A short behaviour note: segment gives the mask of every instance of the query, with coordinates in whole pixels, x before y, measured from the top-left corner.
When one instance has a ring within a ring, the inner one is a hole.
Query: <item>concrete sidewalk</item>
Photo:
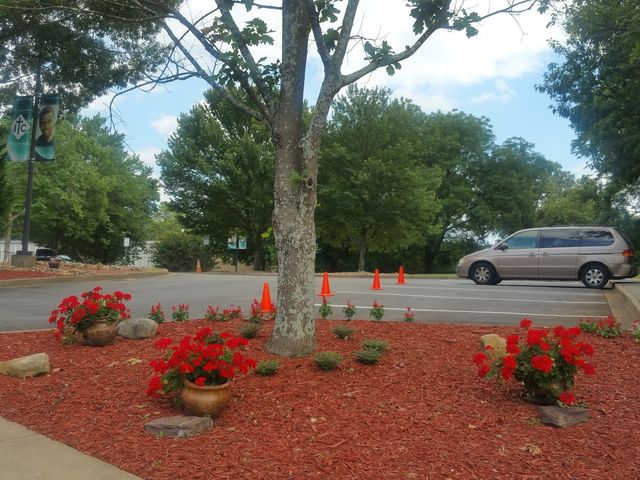
[[[35,433],[20,425],[0,418],[0,478],[10,480],[135,480],[140,478],[119,469],[109,464],[73,449],[64,444]]]

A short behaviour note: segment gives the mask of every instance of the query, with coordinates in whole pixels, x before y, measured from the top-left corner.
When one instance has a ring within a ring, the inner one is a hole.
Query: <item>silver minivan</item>
[[[500,242],[496,246],[467,255],[458,262],[456,272],[459,277],[468,278],[481,285],[494,285],[506,279],[581,280],[587,288],[603,288],[609,280],[633,277],[638,273],[633,263],[634,257],[634,248],[630,241],[619,231],[610,227],[550,227],[526,229],[519,231]]]

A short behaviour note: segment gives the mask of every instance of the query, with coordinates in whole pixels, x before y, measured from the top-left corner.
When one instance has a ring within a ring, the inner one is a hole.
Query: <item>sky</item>
[[[402,63],[402,69],[391,77],[382,70],[360,80],[357,84],[368,87],[383,86],[393,90],[394,96],[409,98],[426,112],[458,110],[477,116],[484,116],[489,119],[498,144],[515,135],[535,145],[535,150],[577,176],[590,173],[583,160],[572,155],[570,145],[574,135],[567,120],[552,114],[550,97],[535,90],[535,86],[542,83],[545,70],[550,62],[561,62],[548,45],[549,38],[562,40],[562,31],[558,27],[546,28],[549,18],[534,11],[519,15],[517,20],[504,14],[493,17],[478,25],[479,35],[469,39],[462,32],[436,32],[414,56]],[[115,104],[115,125],[118,131],[125,134],[127,145],[147,164],[153,167],[155,177],[160,173],[155,163],[155,155],[167,148],[167,140],[176,127],[178,116],[189,111],[192,106],[200,100],[208,85],[198,78],[157,87],[151,92],[133,91],[117,97]],[[356,33],[369,38],[385,39],[398,50],[413,42],[412,21],[403,0],[367,0],[361,2],[361,8],[355,24]],[[314,105],[322,76],[322,64],[311,44],[304,96]],[[355,49],[347,55],[343,73],[350,73],[362,65],[362,53]],[[106,96],[96,100],[82,113],[89,115],[97,113],[108,114],[107,104],[110,98]],[[190,0],[182,11],[187,15],[196,15],[204,9],[209,0]],[[277,42],[271,47],[261,47],[256,56],[277,57],[279,49],[277,32],[273,35]],[[273,29],[274,11],[260,14]],[[502,0],[482,1],[478,5],[495,5]]]

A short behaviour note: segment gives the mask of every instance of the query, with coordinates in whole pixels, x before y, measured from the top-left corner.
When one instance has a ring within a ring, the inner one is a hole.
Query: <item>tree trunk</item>
[[[315,172],[305,172],[306,164],[302,147],[303,134],[302,119],[309,21],[301,0],[283,0],[283,12],[282,78],[278,111],[276,115],[273,135],[276,152],[276,170],[273,220],[274,234],[278,255],[278,309],[271,339],[266,346],[267,350],[280,356],[291,357],[304,357],[316,349],[314,301],[314,278],[316,245],[314,217],[316,203]],[[302,181],[307,174],[312,180],[308,182]]]
[[[254,243],[255,247],[254,254],[253,267],[254,271],[265,271],[265,258],[264,243],[260,235],[254,236]]]
[[[4,232],[4,256],[3,263],[8,265],[11,261],[11,247],[10,249],[11,242],[11,238],[13,222],[17,215],[13,215],[9,212],[7,216],[7,221]]]
[[[363,228],[361,232],[360,246],[359,255],[358,267],[358,271],[362,272],[365,271],[365,267],[366,249],[367,245],[366,238],[366,233]]]

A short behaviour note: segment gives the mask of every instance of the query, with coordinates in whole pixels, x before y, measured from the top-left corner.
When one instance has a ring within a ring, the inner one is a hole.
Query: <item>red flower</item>
[[[545,373],[550,373],[553,366],[553,362],[552,358],[546,355],[539,355],[531,357],[531,366],[535,369],[541,371]]]
[[[583,372],[587,375],[594,375],[595,373],[595,369],[593,365],[585,362],[582,366],[582,368]]]
[[[157,393],[163,386],[163,384],[160,376],[155,376],[153,377],[152,377],[149,383],[147,390],[147,394],[153,396],[157,395]]]
[[[489,365],[483,364],[479,366],[478,373],[480,377],[484,377],[489,373],[490,369]]]
[[[487,356],[484,353],[480,352],[473,355],[472,360],[476,365],[479,365],[483,363],[487,360]]]
[[[566,392],[562,392],[559,396],[559,400],[566,405],[573,405],[575,402],[575,397],[573,393],[568,391],[564,391]]]
[[[501,369],[501,375],[504,380],[509,380],[512,378],[514,370],[503,366]]]
[[[517,366],[516,359],[513,355],[508,355],[502,358],[502,366],[510,369],[515,370]]]
[[[532,325],[532,321],[526,318],[523,318],[520,322],[520,327],[524,328],[528,328]]]
[[[173,341],[169,338],[159,338],[155,343],[155,347],[159,349],[164,349],[173,343]]]
[[[206,379],[205,377],[201,376],[199,377],[197,377],[194,382],[197,386],[201,386],[205,385]]]

